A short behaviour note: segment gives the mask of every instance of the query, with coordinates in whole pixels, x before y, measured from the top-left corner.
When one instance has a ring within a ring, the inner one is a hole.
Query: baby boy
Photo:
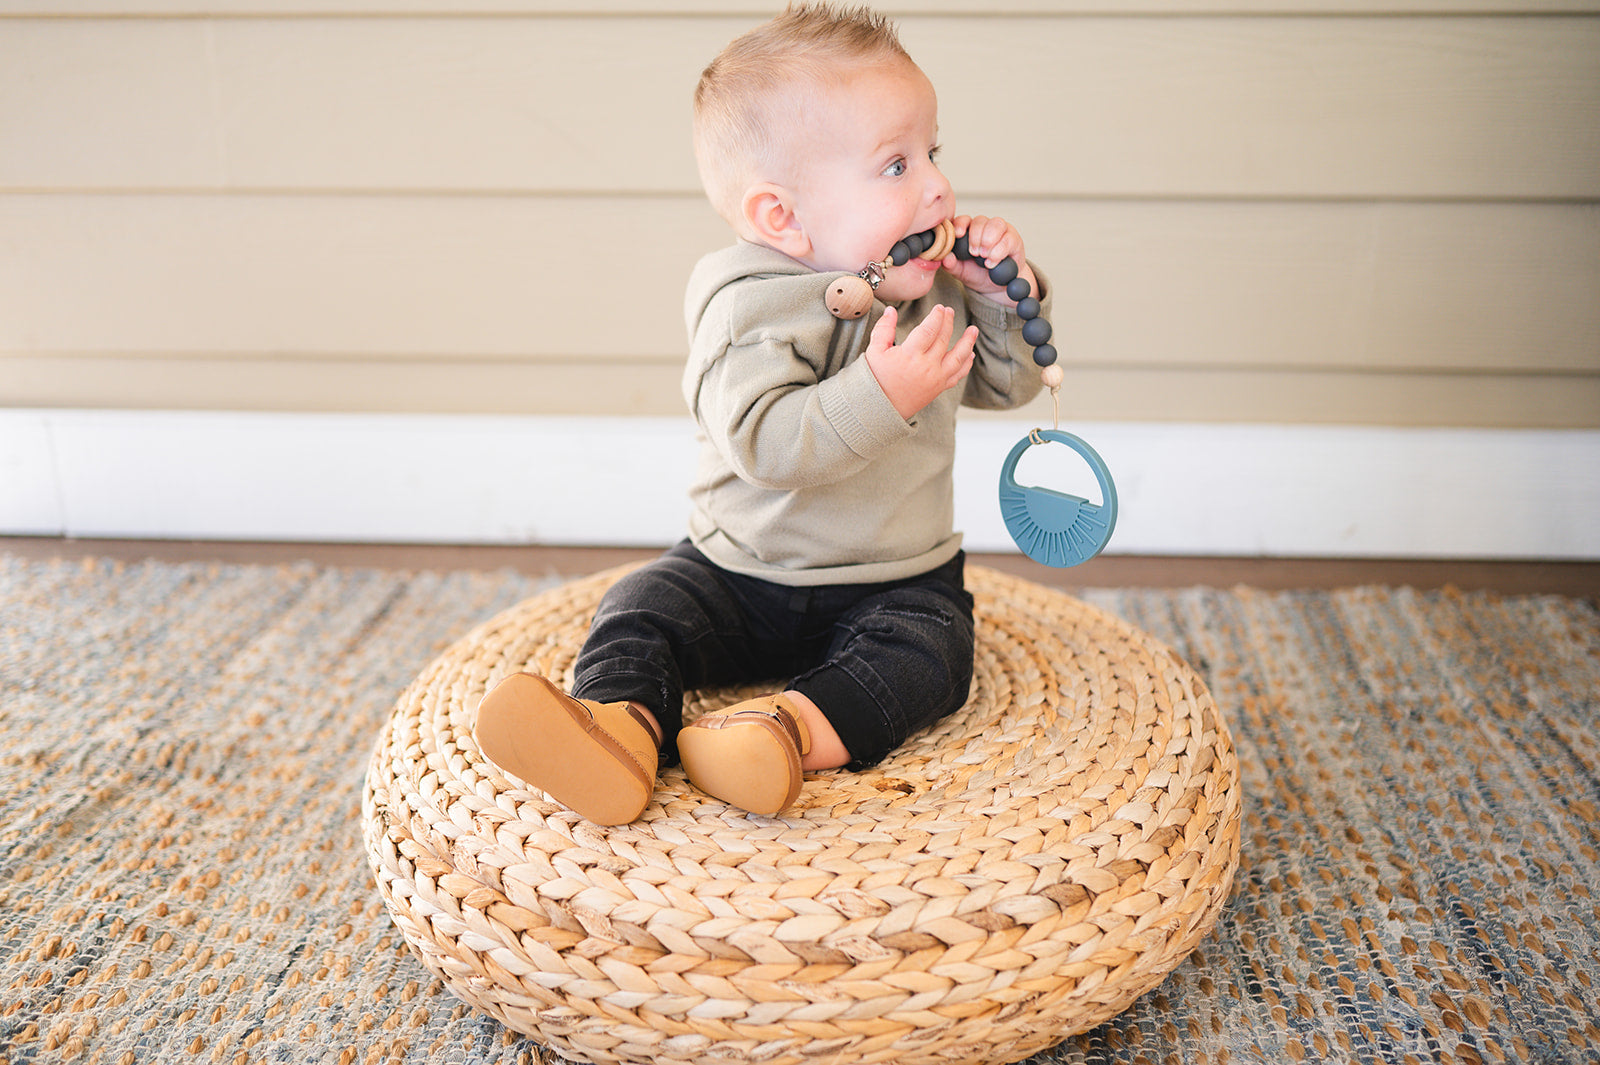
[[[536,674],[515,673],[487,693],[478,710],[475,739],[485,757],[593,822],[618,825],[639,818],[652,799],[658,765],[680,759],[694,786],[743,810],[771,816],[795,803],[806,770],[871,766],[914,733],[959,709],[968,697],[974,657],[972,601],[964,587],[960,536],[952,528],[954,425],[958,406],[1007,409],[1032,399],[1042,386],[1013,303],[984,267],[1013,256],[1033,292],[1048,300],[1015,228],[1000,218],[957,215],[952,188],[938,167],[937,105],[932,84],[902,49],[893,26],[869,10],[798,4],[734,41],[704,71],[695,95],[695,147],[705,191],[739,239],[696,265],[685,299],[692,344],[683,385],[701,445],[687,538],[664,555],[616,581],[600,603],[567,692]],[[683,724],[684,691],[701,687],[770,682],[779,690]],[[888,261],[895,244],[938,226],[965,238],[972,255]],[[829,286],[857,273],[877,282],[866,314],[848,319],[829,312]]]

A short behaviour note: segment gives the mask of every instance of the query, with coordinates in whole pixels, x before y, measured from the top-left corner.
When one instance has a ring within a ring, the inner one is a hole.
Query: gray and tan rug
[[[457,635],[550,583],[507,573],[412,573],[340,568],[33,562],[0,555],[0,1063],[542,1063],[545,1052],[456,1001],[408,954],[373,886],[359,834],[359,794],[373,740],[401,688]],[[1246,793],[1242,862],[1231,904],[1210,938],[1161,985],[1112,1022],[1068,1040],[1034,1062],[1600,1062],[1600,614],[1581,600],[1364,588],[1331,593],[1094,590],[1081,595],[1169,643],[1206,676],[1233,729]]]

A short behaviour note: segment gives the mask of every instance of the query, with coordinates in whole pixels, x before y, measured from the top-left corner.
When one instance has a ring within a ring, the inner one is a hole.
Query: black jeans
[[[774,691],[792,688],[814,701],[834,727],[858,769],[878,763],[916,731],[957,711],[968,698],[974,663],[973,599],[963,586],[964,554],[925,574],[897,582],[791,587],[722,570],[686,541],[616,582],[603,597],[575,666],[574,696],[602,702],[636,700],[653,711],[664,731],[663,760],[674,762],[686,688],[775,681]]]

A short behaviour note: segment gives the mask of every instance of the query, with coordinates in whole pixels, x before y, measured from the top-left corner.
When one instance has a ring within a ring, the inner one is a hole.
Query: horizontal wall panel
[[[694,260],[728,240],[722,223],[699,198],[0,195],[0,353],[317,359],[681,362],[685,346],[681,296]],[[968,206],[1013,218],[1056,289],[1057,346],[1074,362],[1105,368],[1225,368],[1600,374],[1600,205],[979,201]]]
[[[0,408],[72,406],[113,409],[397,412],[625,416],[667,416],[683,414],[679,365],[660,362],[594,364],[420,360],[393,363],[220,358],[0,357]],[[1600,429],[1600,376],[1550,375],[1106,368],[1067,361],[1060,416],[1062,428],[1095,420],[1577,429]],[[1022,419],[1047,427],[1054,419],[1048,395],[1021,411],[997,415],[972,410],[965,417]]]
[[[0,27],[0,188],[636,191],[691,193],[699,188],[688,143],[688,100],[700,67],[750,18],[618,17],[122,19],[9,19]],[[996,195],[1080,196],[1582,198],[1600,194],[1600,17],[1457,18],[1033,17],[970,19],[917,14],[903,19],[903,38],[939,87],[948,172],[959,189]],[[1026,98],[1028,107],[997,107],[996,100]]]
[[[77,407],[115,409],[398,412],[641,416],[682,414],[681,366],[658,361],[641,363],[497,362],[434,359],[384,363],[367,360],[329,359],[315,361],[234,357],[218,358],[56,356],[0,358],[0,407]]]
[[[51,20],[0,22],[0,187],[114,185],[141,187],[219,187],[226,182],[225,147],[215,107],[215,72],[209,59],[211,31],[205,22],[147,22]]]
[[[1036,216],[1043,226],[1039,247],[1059,289],[1055,312],[1065,327],[1065,349],[1084,360],[1150,364],[1417,369],[1600,372],[1600,205],[1380,204],[1159,204],[1043,207],[1018,203],[1018,217]]]
[[[952,160],[947,170],[956,186],[1038,194],[1189,196],[1415,197],[1594,197],[1600,185],[1600,19],[1238,19],[1026,20],[980,33],[935,20],[909,24],[904,38],[940,88],[942,130]],[[1004,86],[997,94],[1015,99],[1021,87],[1029,104],[1001,122],[995,105],[997,70],[1024,70],[1023,87]],[[1008,185],[995,160],[1019,172]]]
[[[709,207],[694,199],[620,201],[507,198],[164,196],[0,196],[0,229],[16,238],[0,244],[0,350],[242,353],[387,358],[453,354],[505,357],[677,358],[684,352],[683,285],[700,249],[712,248],[725,228]]]

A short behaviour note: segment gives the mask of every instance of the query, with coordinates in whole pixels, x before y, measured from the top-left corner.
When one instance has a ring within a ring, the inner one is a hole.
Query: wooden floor
[[[1369,584],[1496,591],[1508,594],[1552,593],[1600,601],[1600,562],[1514,562],[1442,560],[1260,559],[1105,555],[1073,569],[1054,570],[1017,555],[973,555],[972,561],[1056,587],[1170,587],[1247,585],[1264,589],[1331,588]],[[33,559],[101,556],[125,560],[208,561],[274,564],[305,559],[324,565],[409,569],[509,569],[527,574],[576,576],[655,554],[655,549],[167,541],[0,537],[0,552]]]

